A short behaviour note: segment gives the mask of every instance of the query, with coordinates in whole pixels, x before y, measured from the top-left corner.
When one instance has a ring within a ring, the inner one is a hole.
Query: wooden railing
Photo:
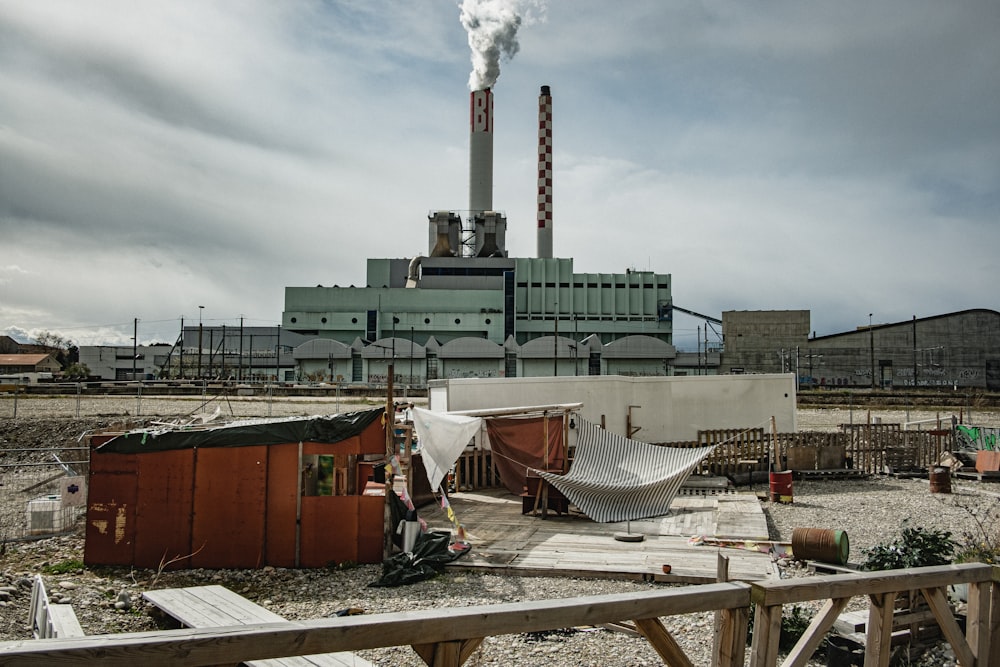
[[[802,667],[853,595],[869,597],[865,666],[887,667],[892,630],[893,601],[897,593],[917,589],[924,594],[961,667],[1000,666],[1000,568],[976,563],[935,567],[745,583],[717,583],[657,591],[334,618],[232,627],[6,642],[0,643],[0,663],[7,665],[98,665],[129,667],[136,664],[181,667],[234,664],[241,661],[410,645],[429,666],[458,667],[472,656],[486,637],[632,620],[667,665],[693,665],[661,619],[672,616],[716,610],[719,626],[712,663],[721,667],[744,666],[747,626],[751,600],[756,606],[749,664],[753,667],[777,666],[782,605],[817,600],[826,601],[800,640],[781,664],[785,667]],[[946,586],[969,583],[966,630],[963,635],[944,596]]]

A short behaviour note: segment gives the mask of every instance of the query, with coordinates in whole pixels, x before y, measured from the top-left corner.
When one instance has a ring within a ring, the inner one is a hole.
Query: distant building
[[[90,377],[106,380],[115,380],[120,381],[156,379],[166,354],[170,348],[169,344],[148,346],[79,346],[79,362],[87,367]]]
[[[903,387],[939,387],[972,388],[1000,392],[1000,312],[984,309],[972,309],[893,323],[865,325],[851,331],[809,338],[809,311],[728,311],[723,313],[723,352],[720,369],[721,373],[758,373],[791,372],[797,375],[801,387],[831,387],[888,389]]]
[[[58,373],[62,367],[52,354],[33,354],[0,354],[0,374],[5,375],[27,373],[40,373],[51,374]]]

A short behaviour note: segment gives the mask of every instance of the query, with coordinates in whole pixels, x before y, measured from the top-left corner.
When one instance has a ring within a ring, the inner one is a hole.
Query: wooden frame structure
[[[0,642],[0,662],[8,666],[89,665],[96,660],[109,667],[139,664],[181,667],[233,664],[249,660],[409,645],[432,667],[459,667],[477,650],[485,637],[631,620],[669,666],[686,667],[693,665],[662,621],[662,617],[719,610],[719,634],[712,662],[719,667],[743,667],[745,656],[745,641],[751,600],[757,604],[749,660],[750,667],[776,667],[783,604],[815,600],[826,600],[807,630],[782,663],[782,667],[802,667],[852,596],[864,595],[871,598],[865,667],[886,667],[889,662],[893,600],[898,592],[918,589],[925,595],[944,634],[962,667],[1000,666],[1000,617],[1000,568],[982,564],[964,564],[753,583],[726,582],[656,591],[358,616],[240,626],[55,639]],[[945,599],[945,586],[969,583],[967,626],[963,636]]]

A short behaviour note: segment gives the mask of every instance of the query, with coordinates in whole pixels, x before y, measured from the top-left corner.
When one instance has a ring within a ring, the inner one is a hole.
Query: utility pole
[[[240,335],[239,356],[238,377],[238,381],[242,383],[243,378],[242,374],[243,364],[243,355],[244,319],[242,315],[240,318]]]
[[[916,323],[916,315],[913,315],[912,325],[913,361],[913,385],[915,389],[918,383],[917,366],[917,346]]]
[[[202,315],[204,307],[203,305],[199,305],[199,319],[198,342],[198,354],[197,375],[199,379],[202,377],[202,354],[203,332]]]
[[[133,346],[133,358],[132,379],[134,382],[137,378],[137,328],[138,318],[134,318]]]
[[[179,378],[184,378],[184,345],[185,341],[184,330],[184,319],[182,315],[180,322],[180,335],[179,358]]]
[[[876,387],[875,380],[875,367],[874,344],[873,329],[872,320],[873,314],[870,312],[869,317],[870,350],[870,361],[871,383],[871,388],[873,391]]]

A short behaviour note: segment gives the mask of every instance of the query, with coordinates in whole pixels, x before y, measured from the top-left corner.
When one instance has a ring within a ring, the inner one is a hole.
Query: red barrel
[[[772,502],[789,503],[793,503],[792,474],[791,470],[783,472],[770,472],[770,498]]]

